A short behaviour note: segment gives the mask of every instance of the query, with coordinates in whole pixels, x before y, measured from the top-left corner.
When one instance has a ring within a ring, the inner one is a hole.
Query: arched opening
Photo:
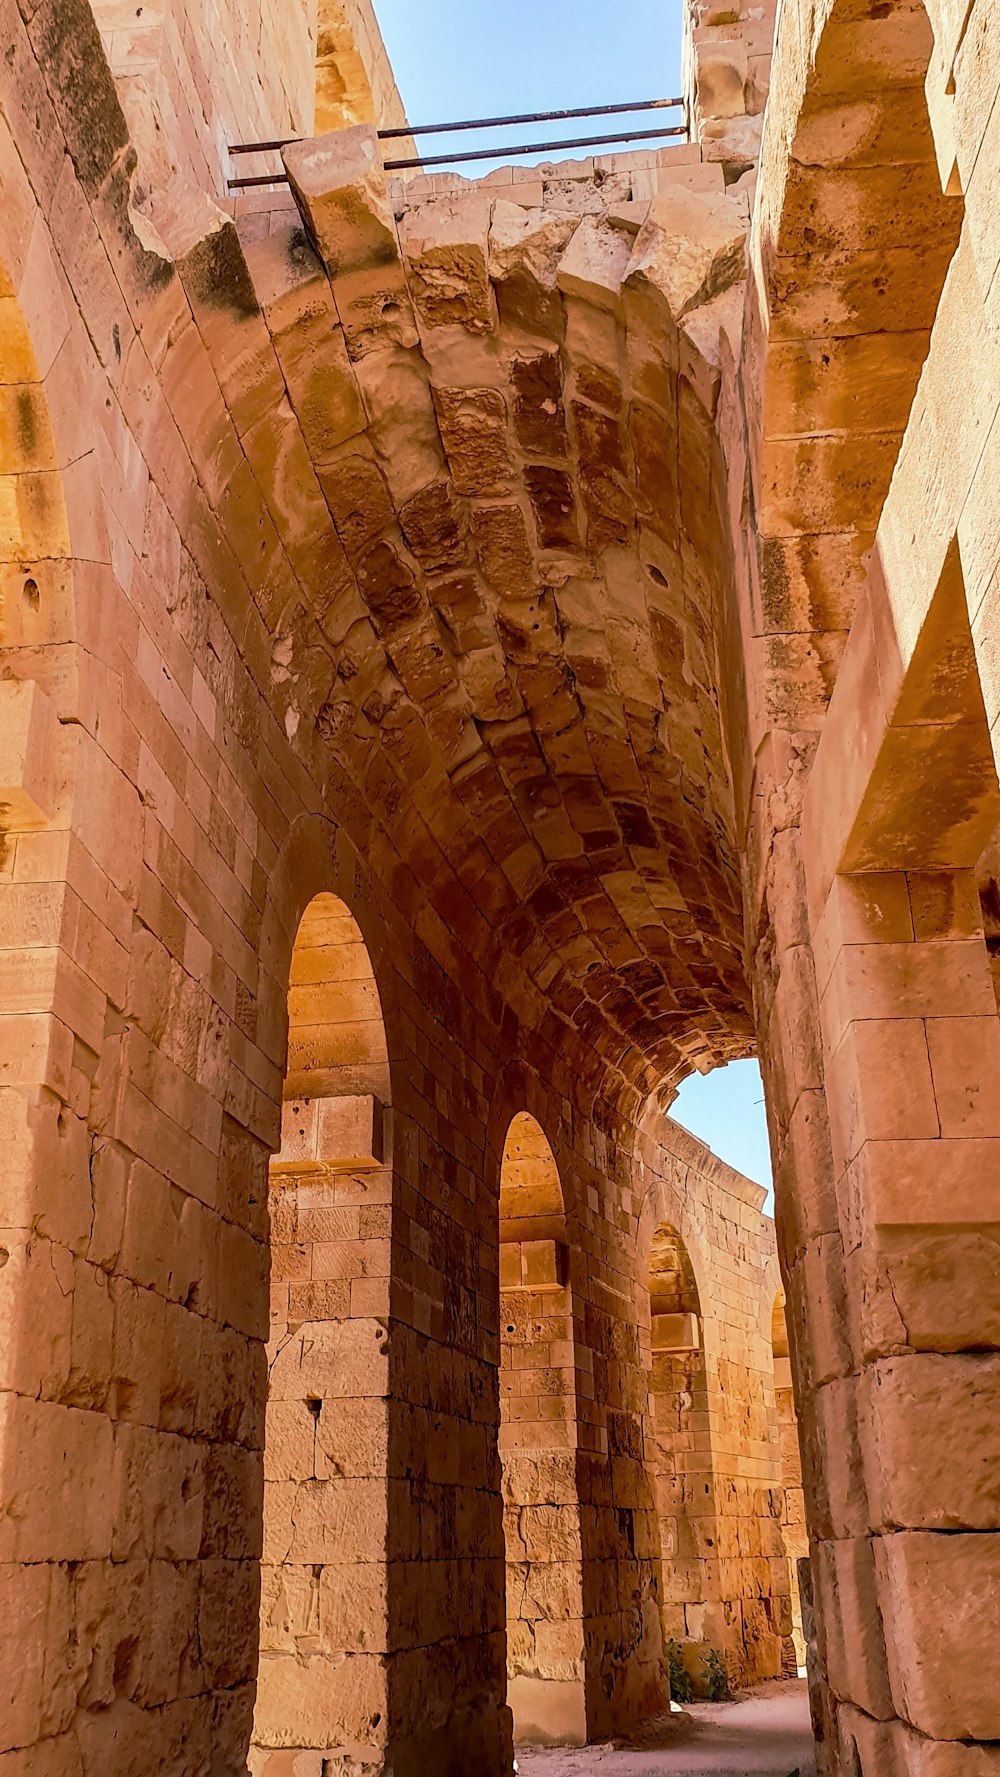
[[[288,1001],[289,1029],[281,1146],[270,1165],[271,1323],[266,1421],[260,1665],[251,1772],[286,1771],[288,1749],[332,1757],[348,1744],[360,1761],[380,1762],[387,1728],[387,1337],[391,1205],[390,1082],[385,1030],[372,965],[357,922],[335,894],[316,894],[302,916],[292,955]]]
[[[701,1299],[690,1257],[681,1235],[670,1224],[660,1224],[654,1233],[649,1256],[649,1294],[654,1451],[652,1466],[661,1555],[663,1628],[673,1673],[673,1689],[680,1690],[680,1666],[694,1686],[702,1684],[706,1652],[724,1645],[725,1633],[720,1610],[709,1602],[719,1597],[716,1487],[712,1453]]]
[[[586,1739],[581,1529],[578,1486],[575,1346],[562,1187],[550,1144],[535,1118],[525,1111],[512,1118],[503,1150],[500,1189],[500,1448],[502,1460],[506,1573],[508,1701],[513,1712],[515,1739],[524,1743],[583,1743]]]
[[[771,1344],[773,1359],[775,1418],[778,1450],[781,1536],[787,1563],[792,1620],[791,1645],[786,1654],[786,1666],[800,1673],[806,1665],[806,1651],[797,1563],[808,1556],[808,1537],[806,1531],[801,1459],[794,1399],[784,1293],[780,1291],[775,1299],[771,1316]]]

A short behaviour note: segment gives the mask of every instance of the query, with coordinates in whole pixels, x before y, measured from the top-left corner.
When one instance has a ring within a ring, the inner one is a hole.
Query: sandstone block
[[[818,1614],[822,1626],[823,1648],[829,1682],[837,1697],[857,1705],[876,1718],[886,1719],[894,1712],[886,1665],[882,1617],[880,1613],[881,1589],[877,1584],[872,1542],[866,1538],[850,1538],[817,1545],[814,1567]]]
[[[57,722],[55,709],[39,684],[33,679],[0,681],[0,801],[6,809],[4,825],[15,831],[44,825],[55,812],[58,789]]]
[[[489,242],[492,205],[489,198],[464,194],[407,211],[400,224],[400,244],[406,260],[408,282],[420,321],[427,327],[460,326],[476,334],[488,331],[492,326],[494,308],[488,270]]]
[[[651,1348],[654,1353],[691,1352],[699,1350],[701,1346],[699,1316],[691,1313],[664,1313],[653,1315],[651,1323]]]
[[[873,1522],[884,1527],[952,1531],[963,1529],[1000,1531],[1000,1359],[994,1354],[941,1356],[929,1353],[885,1360],[866,1369],[861,1387],[864,1406],[862,1433]]]
[[[349,1172],[382,1166],[383,1157],[382,1104],[371,1095],[358,1094],[349,1096],[286,1100],[282,1112],[282,1146],[274,1161],[281,1167],[311,1164]]]
[[[386,187],[376,130],[367,124],[290,145],[284,152],[286,169],[304,223],[330,273],[339,314],[351,356],[356,359],[389,344],[412,346],[417,338],[401,260],[396,226]]]
[[[290,144],[282,153],[294,196],[323,259],[334,277],[367,268],[373,261],[385,263],[398,257],[397,234],[386,188],[380,147],[375,129],[365,125]]]
[[[746,111],[746,90],[749,73],[748,54],[745,46],[739,39],[714,39],[700,42],[697,53],[697,103],[702,119],[742,117]]]
[[[875,1541],[875,1554],[893,1697],[898,1712],[921,1732],[937,1740],[994,1740],[1000,1737],[1000,1535],[901,1533]]]
[[[562,1243],[552,1240],[533,1240],[505,1244],[508,1255],[517,1251],[517,1262],[510,1256],[501,1260],[506,1275],[513,1277],[516,1267],[517,1279],[501,1286],[513,1290],[547,1292],[558,1291],[565,1287],[567,1254]]]
[[[632,238],[628,232],[609,226],[595,218],[583,217],[559,262],[556,279],[559,288],[566,294],[614,313],[620,304],[621,287],[630,263]]]
[[[746,232],[738,211],[724,195],[696,192],[678,186],[651,199],[648,216],[635,241],[625,277],[630,288],[650,284],[665,297],[675,320],[725,292],[745,274]]]

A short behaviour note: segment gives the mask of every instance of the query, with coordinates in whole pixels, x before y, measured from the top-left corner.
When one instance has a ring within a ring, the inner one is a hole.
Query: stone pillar
[[[585,1744],[587,1737],[585,1697],[580,1505],[578,1496],[575,1349],[572,1304],[565,1247],[554,1239],[504,1243],[500,1254],[501,1424],[507,1588],[508,1702],[513,1712],[515,1740],[525,1743]]]
[[[801,1459],[788,1338],[783,1302],[780,1295],[773,1309],[772,1332],[775,1420],[779,1462],[781,1538],[788,1568],[792,1623],[784,1654],[785,1664],[794,1672],[806,1666],[806,1636],[799,1582],[799,1569],[808,1559],[808,1541],[806,1529]]]
[[[294,1748],[301,1777],[327,1777],[334,1770],[381,1772],[390,1724],[388,1689],[387,1560],[397,1527],[388,1525],[389,1268],[392,1173],[383,1145],[383,1106],[372,1096],[290,1100],[284,1107],[282,1148],[271,1165],[270,1204],[272,1239],[271,1326],[265,1444],[265,1479],[260,1662],[251,1773],[280,1773]]]
[[[719,1603],[720,1559],[708,1387],[700,1304],[691,1265],[680,1238],[661,1228],[654,1237],[651,1259],[651,1396],[654,1442],[653,1474],[660,1538],[664,1632],[669,1642],[690,1646],[689,1662],[694,1679],[699,1678],[698,1650],[711,1644],[719,1649],[726,1641]]]

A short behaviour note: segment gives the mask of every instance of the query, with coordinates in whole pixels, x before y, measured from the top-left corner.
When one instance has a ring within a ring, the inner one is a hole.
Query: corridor
[[[814,1777],[815,1769],[805,1681],[791,1680],[758,1686],[739,1702],[687,1705],[682,1713],[653,1724],[637,1745],[627,1748],[605,1744],[576,1750],[519,1751],[517,1758],[519,1777],[642,1777],[796,1777]]]

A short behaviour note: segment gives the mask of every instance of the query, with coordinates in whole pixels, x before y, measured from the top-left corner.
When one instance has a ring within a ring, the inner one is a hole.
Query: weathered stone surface
[[[745,227],[734,205],[727,198],[702,195],[679,187],[654,197],[633,249],[626,274],[630,283],[646,280],[666,297],[671,313],[677,320],[718,296],[742,278],[745,261]]]
[[[492,325],[493,303],[488,271],[491,206],[489,199],[471,196],[441,200],[405,214],[400,229],[401,245],[406,257],[409,280],[419,318],[428,327],[460,325],[474,332],[485,332]]]
[[[998,982],[997,68],[990,2],[687,9],[684,83],[693,140],[489,175],[385,179],[378,126],[406,127],[366,0],[304,6],[44,0],[7,9],[0,73],[0,1102],[6,1139],[0,1243],[3,1607],[16,1651],[0,1689],[0,1763],[18,1777],[470,1771],[505,1777],[517,1728],[610,1738],[662,1709],[665,1636],[702,1683],[713,1650],[740,1684],[809,1662],[825,1777],[983,1777],[996,1766]],[[662,1117],[680,1079],[758,1050],[764,1067],[775,1175],[777,1240],[755,1188]],[[322,137],[287,146],[291,190],[226,182],[280,163],[226,155],[235,138],[302,136],[315,111]]]

